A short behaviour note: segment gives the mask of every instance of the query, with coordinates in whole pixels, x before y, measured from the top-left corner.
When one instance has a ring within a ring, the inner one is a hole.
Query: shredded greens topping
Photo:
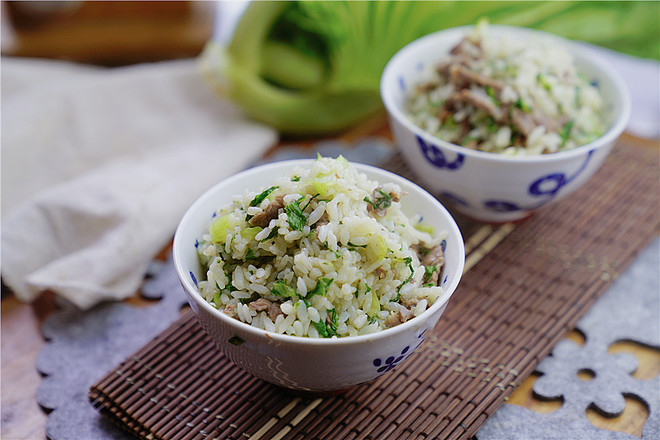
[[[292,297],[296,295],[295,290],[291,287],[283,280],[279,280],[274,282],[272,291],[271,291],[274,295],[286,298]]]
[[[306,219],[304,215],[302,210],[299,205],[299,201],[295,201],[290,203],[285,206],[285,210],[288,216],[288,222],[291,228],[295,230],[302,230],[306,223]]]
[[[273,186],[268,188],[258,195],[250,202],[250,206],[252,207],[260,205],[264,199],[266,199],[274,190],[278,188],[277,186]]]
[[[335,279],[330,279],[322,277],[317,280],[315,287],[306,295],[305,299],[309,300],[315,295],[325,296],[328,289],[331,284]]]
[[[392,196],[381,189],[377,189],[379,195],[374,197],[374,201],[366,197],[363,200],[368,203],[372,206],[374,210],[382,210],[386,209],[390,207],[392,202]]]

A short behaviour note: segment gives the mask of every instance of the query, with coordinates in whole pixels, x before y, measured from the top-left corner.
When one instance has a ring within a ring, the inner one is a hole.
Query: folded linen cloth
[[[274,130],[248,120],[232,105],[219,98],[201,78],[194,60],[172,61],[110,69],[94,68],[65,62],[2,58],[2,280],[22,301],[33,301],[42,290],[52,290],[81,308],[88,308],[103,300],[127,298],[136,292],[151,261],[170,241],[179,220],[189,205],[211,185],[249,165],[278,140]]]

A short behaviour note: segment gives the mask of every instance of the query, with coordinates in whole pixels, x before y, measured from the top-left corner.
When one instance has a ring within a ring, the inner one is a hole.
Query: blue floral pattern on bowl
[[[592,157],[595,150],[590,150],[581,166],[572,176],[568,177],[563,173],[553,173],[542,176],[532,182],[528,188],[528,193],[534,197],[544,197],[540,202],[532,206],[523,207],[509,201],[501,200],[488,200],[483,202],[484,207],[496,212],[512,212],[522,210],[534,210],[553,199],[563,187],[572,181],[583,172]]]
[[[378,373],[383,374],[393,369],[413,354],[416,350],[424,341],[424,335],[427,330],[425,328],[417,337],[417,344],[412,350],[410,345],[403,348],[400,353],[389,356],[383,359],[377,358],[372,361],[373,366],[376,368]]]
[[[437,168],[453,171],[460,169],[464,165],[465,159],[465,155],[457,152],[455,161],[450,161],[445,156],[442,150],[431,143],[428,143],[417,134],[416,138],[419,146],[424,156],[428,162]]]

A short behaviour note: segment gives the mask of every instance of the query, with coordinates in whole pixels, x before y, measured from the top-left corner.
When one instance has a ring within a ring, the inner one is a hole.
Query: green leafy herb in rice
[[[262,202],[265,199],[274,191],[278,188],[277,186],[273,186],[268,188],[255,197],[249,204],[249,206],[253,207],[255,206],[259,206]]]
[[[425,283],[426,282],[431,278],[432,274],[438,270],[438,267],[435,265],[431,265],[429,266],[425,266],[425,274],[423,279]]]
[[[562,140],[561,144],[562,148],[565,144],[570,134],[572,128],[574,124],[573,120],[566,122],[562,128],[561,135],[561,140]]]
[[[302,230],[306,223],[306,218],[304,215],[302,210],[299,205],[299,201],[295,201],[285,205],[285,210],[288,216],[288,222],[290,226],[293,230]]]
[[[335,280],[321,277],[323,278],[319,278],[314,288],[306,295],[305,299],[309,300],[315,295],[325,296],[328,289],[331,283]]]
[[[284,298],[288,298],[296,296],[296,291],[291,287],[283,280],[278,280],[273,283],[273,287],[271,291],[274,295],[279,296]]]
[[[262,239],[261,242],[264,242],[274,238],[277,237],[279,229],[279,227],[275,226],[271,231],[267,237]]]
[[[386,209],[390,207],[392,202],[392,195],[385,192],[381,189],[378,189],[378,195],[375,196],[373,201],[369,197],[365,197],[363,200],[368,203],[372,206],[374,210],[382,210]]]

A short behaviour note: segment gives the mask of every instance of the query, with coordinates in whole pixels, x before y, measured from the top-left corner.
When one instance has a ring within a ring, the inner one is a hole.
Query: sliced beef
[[[279,214],[279,210],[284,208],[284,203],[283,201],[284,195],[278,195],[263,211],[253,216],[248,222],[253,226],[257,226],[263,228],[267,228],[271,220],[277,218]]]
[[[279,303],[273,302],[268,300],[264,298],[260,298],[256,300],[249,303],[248,306],[251,310],[254,310],[258,312],[266,311],[271,320],[274,322],[279,315],[283,313],[281,310]]]
[[[386,318],[385,323],[386,327],[390,328],[403,323],[407,321],[413,317],[413,312],[405,307],[401,307],[397,312],[392,313]]]

